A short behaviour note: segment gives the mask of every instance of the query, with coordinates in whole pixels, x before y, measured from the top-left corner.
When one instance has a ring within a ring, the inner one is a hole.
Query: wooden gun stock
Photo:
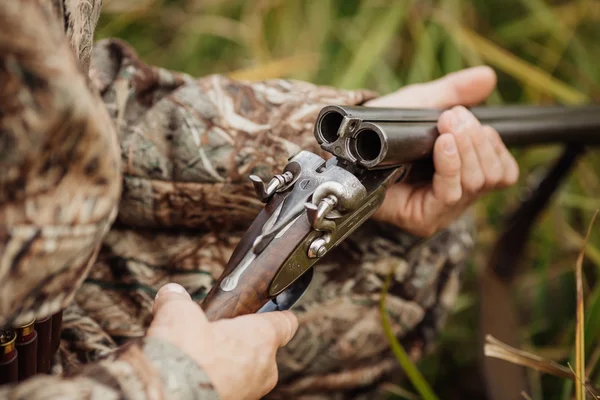
[[[251,270],[244,272],[235,288],[229,291],[220,290],[220,285],[225,278],[230,275],[246,254],[251,251],[254,241],[260,234],[265,223],[284,199],[284,195],[276,195],[259,214],[245,234],[236,248],[222,274],[201,304],[208,319],[212,321],[225,318],[232,318],[241,315],[255,313],[273,298],[268,295],[270,285],[280,267],[303,239],[310,231],[310,224],[306,218],[299,218],[286,232],[285,237],[274,240],[273,245],[268,247],[255,258]]]

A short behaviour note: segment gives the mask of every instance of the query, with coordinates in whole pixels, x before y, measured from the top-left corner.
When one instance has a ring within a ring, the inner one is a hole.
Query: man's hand
[[[439,137],[435,142],[433,155],[435,171],[432,184],[415,186],[401,183],[391,187],[381,208],[374,214],[374,218],[392,223],[418,236],[429,236],[444,228],[463,213],[473,202],[490,190],[505,188],[516,183],[519,175],[518,165],[493,128],[482,125],[464,106],[472,106],[484,101],[492,92],[496,84],[496,76],[492,69],[487,67],[476,67],[448,75],[438,80],[423,84],[411,85],[389,95],[369,101],[364,105],[376,107],[419,108],[452,108],[443,113],[438,122]]]
[[[154,319],[147,334],[168,341],[182,349],[196,361],[210,378],[220,397],[225,400],[234,399],[258,399],[272,390],[277,383],[278,373],[276,362],[276,353],[279,348],[286,345],[294,335],[298,327],[298,321],[290,311],[248,315],[215,322],[209,322],[200,307],[193,302],[184,288],[176,284],[167,284],[158,291],[154,306]]]

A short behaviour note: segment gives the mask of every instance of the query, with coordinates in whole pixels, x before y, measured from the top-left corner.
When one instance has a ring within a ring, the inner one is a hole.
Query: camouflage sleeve
[[[233,80],[224,75],[214,75],[195,79],[190,76],[145,64],[128,45],[118,39],[98,41],[92,55],[90,78],[100,92],[113,119],[120,119],[116,110],[124,109],[119,132],[123,167],[124,185],[118,220],[125,225],[140,228],[197,228],[215,229],[247,227],[263,205],[256,197],[248,175],[253,173],[267,180],[284,168],[290,155],[302,149],[325,155],[312,136],[313,124],[321,108],[327,104],[360,104],[376,96],[373,92],[362,90],[350,91],[293,80],[275,79],[257,82]],[[127,92],[127,97],[119,96],[119,91]]]
[[[55,1],[0,1],[0,326],[12,326],[54,313],[69,303],[94,263],[104,237],[115,219],[121,190],[120,160],[115,129],[99,97],[90,86],[85,71],[85,60],[91,52],[86,43],[75,40],[77,57],[65,36],[62,25],[56,17],[57,10],[65,11]],[[22,383],[0,389],[0,398],[27,398],[31,400],[59,398],[145,399],[149,398],[208,399],[218,398],[208,378],[194,361],[172,344],[149,338],[143,338],[120,349],[107,360],[88,366],[71,377],[47,376],[34,377]],[[72,29],[85,31],[90,27],[75,20]],[[71,1],[83,10],[96,3]]]
[[[97,399],[108,400],[112,399],[141,400],[156,398],[183,400],[213,400],[219,398],[213,388],[207,375],[181,350],[170,343],[152,338],[144,338],[121,347],[111,359],[87,366],[77,375],[62,379],[55,376],[45,376],[39,375],[17,385],[0,387],[0,399],[15,399],[20,398],[34,400],[73,399]]]

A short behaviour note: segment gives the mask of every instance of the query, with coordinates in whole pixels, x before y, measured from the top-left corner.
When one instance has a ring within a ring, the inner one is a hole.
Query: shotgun
[[[299,300],[311,281],[314,265],[368,219],[383,202],[387,188],[397,182],[407,179],[416,165],[431,159],[434,143],[438,135],[437,122],[443,110],[429,109],[403,109],[329,105],[321,109],[314,126],[314,136],[322,149],[333,155],[328,161],[309,151],[301,151],[291,157],[282,172],[266,183],[256,176],[250,176],[258,197],[265,205],[236,247],[224,271],[201,304],[209,320],[234,317],[245,314],[289,309]],[[594,146],[600,144],[600,106],[483,106],[470,109],[480,121],[496,129],[507,146],[514,147],[554,144]]]

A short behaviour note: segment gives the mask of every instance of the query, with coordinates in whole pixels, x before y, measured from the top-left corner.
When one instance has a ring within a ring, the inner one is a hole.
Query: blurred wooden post
[[[518,311],[513,308],[511,286],[515,277],[531,231],[538,217],[544,210],[561,183],[568,175],[576,160],[585,151],[584,147],[577,145],[569,145],[547,174],[522,202],[516,210],[510,214],[490,256],[489,261],[479,281],[480,329],[480,353],[488,397],[492,400],[513,400],[522,399],[521,392],[529,390],[525,368],[497,359],[485,356],[483,352],[485,336],[489,334],[512,347],[519,348],[519,331]]]

